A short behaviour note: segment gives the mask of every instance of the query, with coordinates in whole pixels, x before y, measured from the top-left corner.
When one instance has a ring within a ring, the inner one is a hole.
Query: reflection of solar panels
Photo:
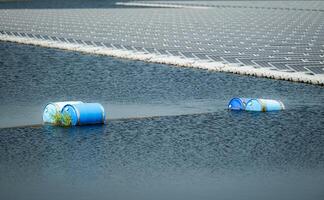
[[[285,72],[299,72],[306,75],[310,73],[320,76],[323,80],[324,46],[324,2],[305,2],[301,1],[295,2],[252,2],[241,1],[185,2],[153,2],[162,5],[183,5],[197,7],[206,7],[210,9],[187,9],[157,8],[145,9],[141,8],[131,9],[75,9],[71,10],[63,9],[39,10],[0,10],[0,35],[6,35],[73,44],[86,45],[124,50],[162,55],[162,57],[175,56],[193,61],[216,62],[233,64],[243,70],[245,66],[252,66],[258,69],[268,69]]]

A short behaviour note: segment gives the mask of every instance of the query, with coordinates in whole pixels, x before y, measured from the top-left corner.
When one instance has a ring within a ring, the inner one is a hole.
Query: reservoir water
[[[324,196],[324,88],[319,86],[186,68],[119,59],[115,58],[4,42],[0,42],[0,199],[174,199],[209,199],[250,200],[268,199],[321,200]],[[105,107],[107,118],[107,125],[64,128],[41,125],[43,108],[49,101],[79,100],[86,102],[99,102]],[[248,97],[278,99],[285,104],[286,110],[279,112],[260,113],[227,111],[227,103],[233,97]],[[115,3],[111,1],[68,1],[64,4],[57,4],[46,1],[11,3],[1,3],[1,8],[84,8],[111,7]]]
[[[323,130],[324,118],[324,89],[319,86],[243,76],[140,62],[52,49],[1,42],[0,47],[0,103],[0,175],[1,199],[32,197],[37,198],[58,199],[52,194],[59,192],[61,198],[71,198],[121,199],[138,197],[138,199],[152,198],[195,199],[199,198],[210,199],[217,197],[232,199],[276,199],[280,198],[295,199],[319,199],[323,194],[324,172],[324,134]],[[48,101],[81,100],[87,102],[101,102],[107,110],[108,123],[103,126],[91,126],[68,128],[40,126],[15,127],[41,123],[42,108]],[[226,109],[228,100],[235,96],[272,98],[282,100],[287,107],[284,112],[259,113],[231,112]]]

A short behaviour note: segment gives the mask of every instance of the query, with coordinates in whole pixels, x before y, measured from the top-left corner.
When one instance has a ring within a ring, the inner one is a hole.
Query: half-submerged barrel
[[[81,104],[69,104],[64,106],[62,110],[62,114],[65,115],[67,114],[71,119],[71,125],[73,126],[77,125],[96,124],[101,124],[105,123],[105,113],[104,109],[102,105],[98,103],[85,103]]]
[[[235,98],[231,99],[228,105],[228,108],[231,110],[245,110],[247,102],[252,99],[250,98]]]
[[[284,104],[281,101],[268,99],[252,99],[247,102],[245,110],[250,111],[259,111],[263,112],[272,111],[277,111],[284,110],[285,108]]]
[[[46,105],[43,112],[43,122],[46,123],[54,123],[54,115],[58,113],[61,113],[62,108],[66,105],[68,104],[72,104],[71,105],[83,103],[82,101],[65,101],[63,102],[53,102]]]

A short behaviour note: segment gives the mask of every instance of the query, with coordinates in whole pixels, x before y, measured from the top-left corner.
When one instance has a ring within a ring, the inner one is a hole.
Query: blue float
[[[228,108],[231,110],[245,110],[247,102],[252,99],[250,98],[235,98],[231,99],[228,105]]]
[[[251,99],[246,103],[246,107],[245,110],[248,111],[257,111],[262,112],[273,111],[277,111],[284,110],[285,108],[284,104],[281,101],[268,99]]]
[[[104,109],[102,105],[98,103],[83,103],[81,104],[71,104],[65,105],[62,109],[62,113],[63,115],[67,114],[70,116],[71,120],[71,125],[73,126],[77,125],[94,124],[101,124],[105,123],[105,113]]]
[[[63,107],[68,104],[72,104],[71,105],[83,103],[82,101],[65,101],[63,102],[52,102],[47,104],[44,109],[43,114],[43,122],[46,123],[54,123],[54,116],[56,113],[60,113]]]

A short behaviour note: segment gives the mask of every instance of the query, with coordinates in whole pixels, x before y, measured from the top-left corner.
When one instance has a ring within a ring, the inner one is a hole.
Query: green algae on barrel
[[[66,115],[70,116],[72,126],[78,125],[97,124],[104,124],[105,122],[105,111],[102,105],[98,103],[83,103],[81,104],[69,104],[63,107],[62,110],[62,115]]]
[[[43,122],[46,123],[54,123],[60,121],[57,119],[63,116],[60,116],[61,111],[64,106],[68,104],[77,104],[84,103],[81,101],[64,101],[62,102],[56,102],[48,103],[45,107],[43,113]]]

